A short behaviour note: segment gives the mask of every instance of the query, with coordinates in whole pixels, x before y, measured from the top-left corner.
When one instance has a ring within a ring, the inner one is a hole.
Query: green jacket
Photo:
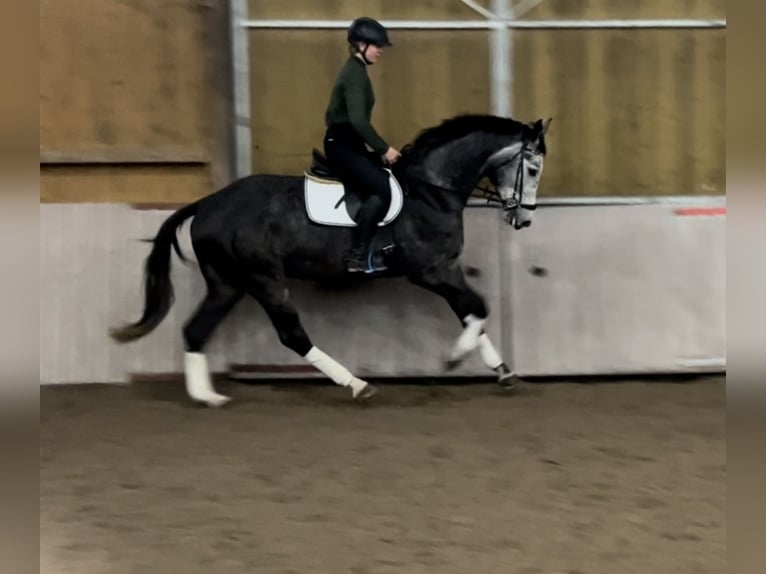
[[[386,152],[389,146],[380,136],[372,126],[370,120],[375,100],[372,85],[367,73],[366,65],[356,57],[351,56],[340,70],[332,90],[329,103],[325,115],[325,122],[327,126],[338,124],[350,124],[355,130],[374,151],[382,155]]]

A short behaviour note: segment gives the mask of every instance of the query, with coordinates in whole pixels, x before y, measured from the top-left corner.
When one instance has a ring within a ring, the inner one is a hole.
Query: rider
[[[391,165],[400,157],[400,153],[383,140],[370,123],[375,97],[367,71],[367,66],[374,64],[386,46],[391,46],[386,29],[373,18],[362,17],[353,21],[347,33],[350,55],[337,76],[325,114],[326,132],[324,139],[325,154],[343,181],[359,194],[363,202],[359,212],[358,223],[354,231],[353,244],[346,257],[347,270],[351,272],[365,272],[370,268],[367,261],[370,244],[379,222],[385,216],[390,191],[388,174],[383,170],[367,150],[366,145],[387,165]]]

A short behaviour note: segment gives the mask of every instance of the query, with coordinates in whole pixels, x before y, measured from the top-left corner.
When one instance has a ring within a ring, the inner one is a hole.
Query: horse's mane
[[[445,143],[465,136],[470,133],[478,131],[498,135],[514,135],[529,129],[528,125],[513,119],[493,115],[475,114],[464,114],[445,120],[441,124],[422,130],[413,141],[402,148],[403,159],[409,162],[426,154]]]

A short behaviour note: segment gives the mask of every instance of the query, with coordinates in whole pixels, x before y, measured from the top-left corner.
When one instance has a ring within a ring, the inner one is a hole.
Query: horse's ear
[[[551,117],[546,120],[542,126],[542,135],[546,134],[548,130],[553,118]],[[542,120],[538,120],[538,121],[542,123]]]

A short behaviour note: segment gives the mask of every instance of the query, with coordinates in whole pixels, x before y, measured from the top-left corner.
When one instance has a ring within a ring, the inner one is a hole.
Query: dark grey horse
[[[351,243],[352,228],[317,225],[307,216],[303,176],[253,175],[236,180],[228,186],[176,211],[161,225],[145,264],[145,305],[142,317],[136,322],[111,331],[111,337],[122,343],[148,335],[165,318],[174,300],[170,274],[171,246],[183,260],[176,236],[178,226],[193,215],[190,231],[193,248],[207,287],[207,295],[184,326],[186,387],[191,399],[218,407],[229,400],[214,390],[203,350],[214,330],[245,293],[255,298],[263,307],[274,326],[281,342],[338,384],[350,388],[355,399],[366,399],[376,392],[370,384],[358,378],[312,343],[289,296],[285,278],[352,283],[359,278],[346,273],[343,258]],[[506,220],[518,230],[530,225],[546,151],[545,136],[550,120],[527,123],[490,115],[463,115],[426,130],[402,150],[402,157],[391,169],[405,193],[404,206],[396,219],[378,231],[393,248],[384,253],[389,267],[386,276],[405,276],[412,282],[443,297],[464,326],[447,361],[453,367],[477,347],[485,364],[496,372],[501,386],[514,387],[514,377],[483,330],[488,314],[484,299],[467,285],[459,260],[463,247],[463,209],[481,179],[486,176],[493,185],[496,200],[506,212]]]

